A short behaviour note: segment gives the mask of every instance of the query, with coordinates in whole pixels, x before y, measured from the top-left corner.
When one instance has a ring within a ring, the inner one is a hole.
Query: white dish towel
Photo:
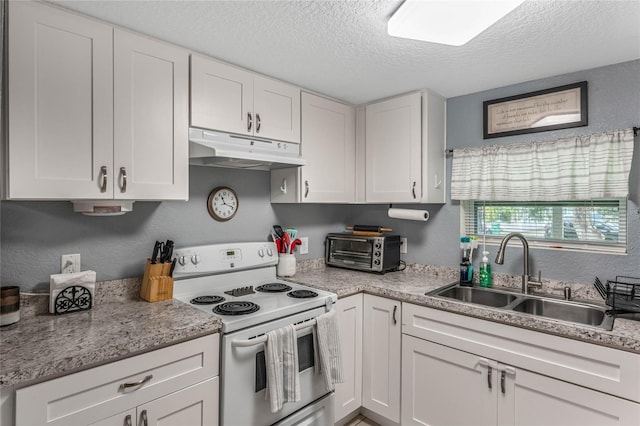
[[[344,378],[339,331],[337,316],[337,311],[334,309],[329,312],[316,317],[316,327],[314,332],[316,353],[316,372],[322,375],[324,380],[327,391],[333,391],[336,383],[344,383]]]
[[[267,378],[266,396],[269,400],[271,412],[276,412],[280,410],[285,402],[296,402],[301,399],[300,390],[297,338],[296,330],[294,325],[290,325],[285,327],[271,331],[267,333],[267,340],[265,344],[265,358]]]

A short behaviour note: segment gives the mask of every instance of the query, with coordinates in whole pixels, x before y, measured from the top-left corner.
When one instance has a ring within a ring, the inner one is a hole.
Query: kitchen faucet
[[[504,262],[504,255],[508,241],[512,238],[516,237],[521,240],[523,246],[524,254],[523,253],[524,260],[522,280],[522,294],[529,294],[529,287],[541,288],[542,284],[541,279],[541,272],[539,272],[538,280],[532,280],[529,275],[529,247],[526,238],[521,233],[513,232],[506,235],[503,239],[501,243],[496,257],[495,262],[502,265]]]

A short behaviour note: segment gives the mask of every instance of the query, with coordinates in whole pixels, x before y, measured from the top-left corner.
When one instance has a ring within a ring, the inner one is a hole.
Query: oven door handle
[[[249,347],[263,343],[267,342],[267,335],[265,334],[253,338],[241,340],[237,340],[235,339],[231,341],[232,347]],[[316,324],[316,320],[312,319],[296,325],[295,326],[297,332],[315,326]]]

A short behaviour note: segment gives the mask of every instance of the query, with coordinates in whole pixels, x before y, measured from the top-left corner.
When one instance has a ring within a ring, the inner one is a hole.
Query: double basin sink
[[[472,287],[461,286],[457,283],[453,283],[425,294],[432,296],[436,296],[460,301],[473,304],[485,306],[547,318],[596,327],[611,331],[613,325],[614,317],[606,313],[606,308],[588,304],[554,299],[526,294],[520,294],[488,288]]]

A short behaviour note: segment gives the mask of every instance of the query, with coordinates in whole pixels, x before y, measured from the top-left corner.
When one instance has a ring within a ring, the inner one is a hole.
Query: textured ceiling
[[[386,32],[386,21],[402,1],[367,0],[335,1],[188,1],[127,1],[105,0],[79,1],[53,0],[60,5],[129,28],[354,104],[358,104],[417,89],[430,88],[447,98],[522,82],[640,58],[640,0],[528,1],[464,46],[456,47],[390,37]]]

